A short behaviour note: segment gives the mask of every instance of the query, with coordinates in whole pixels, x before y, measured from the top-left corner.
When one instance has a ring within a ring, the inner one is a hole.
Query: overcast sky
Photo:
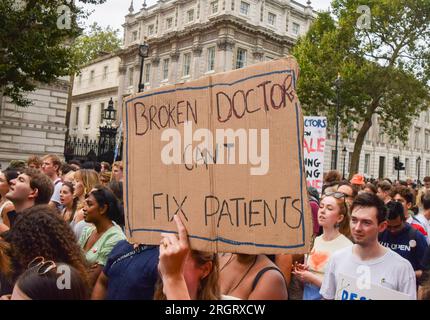
[[[84,7],[88,10],[94,11],[91,15],[88,20],[85,24],[87,26],[95,22],[104,27],[110,26],[116,29],[120,29],[122,35],[122,23],[123,25],[125,15],[128,13],[128,9],[130,6],[131,0],[107,0],[104,4],[100,5],[85,5]],[[314,9],[327,9],[330,5],[331,0],[312,0],[312,5]],[[135,11],[139,10],[142,6],[144,0],[134,0],[134,7]],[[149,6],[155,4],[158,0],[147,0],[147,5]],[[306,4],[307,0],[294,0],[302,4]]]

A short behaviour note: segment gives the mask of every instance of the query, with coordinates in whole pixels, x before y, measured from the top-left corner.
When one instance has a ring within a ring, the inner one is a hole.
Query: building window
[[[429,138],[430,132],[426,130],[425,133],[425,149],[426,151],[429,150]]]
[[[378,178],[382,179],[383,178],[385,177],[385,158],[386,157],[382,156],[380,157],[379,158],[379,169]]]
[[[95,72],[94,70],[91,70],[90,75],[90,82],[92,82],[94,80]]]
[[[426,176],[430,176],[430,162],[428,159],[426,162]]]
[[[410,175],[409,160],[408,158],[405,158],[405,175],[408,176]]]
[[[364,174],[369,174],[370,172],[370,154],[365,154],[364,170]]]
[[[100,116],[99,123],[101,124],[103,121],[103,115],[105,107],[105,103],[103,102],[101,103],[100,104]]]
[[[425,114],[425,122],[428,123],[429,123],[429,111],[426,111]]]
[[[163,74],[163,80],[167,80],[168,79],[169,67],[169,59],[164,59],[163,62],[163,70],[162,68]]]
[[[393,157],[393,163],[392,170],[392,174],[395,174],[396,173],[395,164],[396,160],[397,162],[397,157]]]
[[[148,34],[149,36],[154,34],[154,25],[152,24],[153,25],[149,25],[148,28]]]
[[[103,75],[103,79],[106,80],[108,76],[108,66],[104,66]]]
[[[218,0],[216,1],[212,1],[210,4],[210,13],[213,14],[217,13],[218,11]]]
[[[330,166],[331,170],[335,170],[335,162],[336,152],[337,151],[333,150],[331,152],[331,164]]]
[[[150,81],[150,76],[151,64],[146,64],[145,67],[145,83],[149,83]]]
[[[133,86],[134,78],[134,70],[133,68],[129,68],[129,86]]]
[[[171,17],[169,18],[167,18],[166,21],[166,30],[168,30],[172,28],[173,24],[173,18]]]
[[[244,15],[248,15],[250,6],[250,4],[246,2],[242,1],[241,0],[240,9],[240,13]]]
[[[238,48],[237,52],[236,65],[236,69],[242,68],[242,67],[246,66],[246,53],[247,53],[245,49]]]
[[[183,76],[188,76],[190,75],[191,57],[191,53],[185,53],[183,57]]]
[[[297,23],[293,23],[293,29],[292,27],[293,34],[298,35],[300,32],[300,25]]]
[[[417,150],[420,146],[420,141],[419,136],[420,138],[420,131],[422,131],[418,128],[416,128],[415,131],[415,147]]]
[[[75,122],[75,126],[78,126],[79,122],[79,107],[76,107]]]
[[[90,125],[91,113],[91,105],[87,105],[87,112],[86,125]]]
[[[211,71],[214,70],[215,64],[215,47],[210,47],[212,48],[208,48],[208,58],[207,71]]]
[[[138,37],[138,31],[133,31],[132,34],[132,41],[136,41]]]
[[[82,74],[80,74],[78,78],[78,85],[81,86],[82,82]]]
[[[274,14],[269,12],[268,15],[268,23],[271,25],[275,25],[276,23],[276,15]]]
[[[187,13],[187,21],[188,23],[193,21],[194,19],[194,9],[190,9],[192,10],[188,10]]]

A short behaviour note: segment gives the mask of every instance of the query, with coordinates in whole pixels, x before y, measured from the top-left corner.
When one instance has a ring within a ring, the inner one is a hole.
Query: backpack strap
[[[275,270],[279,272],[282,276],[284,279],[284,277],[281,271],[276,267],[270,266],[272,267],[266,267],[259,271],[255,277],[252,284],[252,290],[250,291],[253,291],[257,285],[260,279],[263,275],[265,273],[270,270]]]

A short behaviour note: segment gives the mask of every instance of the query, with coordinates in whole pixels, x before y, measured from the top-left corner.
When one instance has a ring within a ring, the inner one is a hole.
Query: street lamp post
[[[116,119],[116,112],[117,112],[114,108],[114,103],[112,97],[108,103],[108,107],[103,111],[103,119],[105,124],[100,126],[99,150],[98,151],[99,161],[104,161],[111,162],[113,161],[113,157],[115,145],[115,139],[117,131],[117,127],[113,125]]]
[[[145,42],[139,46],[139,55],[141,58],[141,62],[140,75],[139,79],[138,92],[143,92],[144,90],[144,83],[142,83],[143,74],[144,60],[147,56],[148,57],[149,46]]]
[[[347,151],[346,146],[344,146],[342,150],[343,162],[343,168],[342,179],[345,179],[345,163]]]
[[[336,93],[337,98],[336,105],[336,129],[335,136],[336,134],[335,140],[336,138],[335,145],[335,156],[334,169],[337,170],[338,147],[339,123],[339,118],[340,98],[340,94],[341,78],[340,73],[338,73],[338,76],[336,80],[335,79]]]
[[[419,187],[421,187],[420,176],[421,159],[421,158],[419,155],[417,158],[418,165],[417,172],[418,170],[417,179],[417,183]]]

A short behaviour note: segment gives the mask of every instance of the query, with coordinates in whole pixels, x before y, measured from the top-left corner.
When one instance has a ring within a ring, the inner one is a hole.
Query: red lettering
[[[324,152],[325,140],[327,139],[323,138],[319,138],[317,144],[317,151],[320,152]]]

